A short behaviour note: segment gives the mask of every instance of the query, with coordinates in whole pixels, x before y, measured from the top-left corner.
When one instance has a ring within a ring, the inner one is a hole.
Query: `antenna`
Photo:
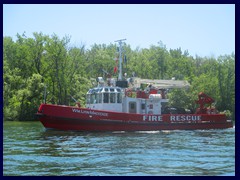
[[[127,39],[122,39],[114,41],[119,43],[119,71],[118,80],[122,80],[122,42],[126,40]]]

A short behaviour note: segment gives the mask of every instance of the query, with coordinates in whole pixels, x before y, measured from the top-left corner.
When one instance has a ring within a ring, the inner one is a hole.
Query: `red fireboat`
[[[118,81],[113,78],[108,78],[106,84],[102,77],[97,78],[98,86],[88,90],[86,97],[86,108],[81,107],[80,103],[76,102],[76,106],[57,105],[47,104],[45,103],[41,104],[36,114],[43,126],[48,129],[68,130],[87,131],[144,131],[167,130],[184,130],[207,129],[222,129],[234,127],[232,120],[228,120],[225,114],[219,114],[215,108],[210,105],[215,101],[213,99],[202,92],[199,93],[196,103],[200,105],[195,112],[186,111],[185,109],[181,108],[168,107],[167,105],[168,101],[166,91],[172,88],[185,88],[190,86],[187,81],[171,80],[155,80],[141,79],[133,77],[127,79],[122,77],[122,43],[125,39],[116,41],[119,43],[119,68]],[[142,86],[143,84],[147,85],[143,90]]]

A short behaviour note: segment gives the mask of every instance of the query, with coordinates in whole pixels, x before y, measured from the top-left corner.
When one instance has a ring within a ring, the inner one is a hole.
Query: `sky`
[[[94,44],[106,44],[115,43],[114,41],[121,39],[127,39],[125,42],[130,45],[133,50],[137,48],[150,48],[151,45],[159,45],[159,41],[165,45],[167,49],[174,49],[181,48],[182,51],[188,50],[189,54],[195,57],[197,55],[203,57],[216,57],[227,54],[235,53],[235,4],[178,4],[174,5],[170,4],[104,4],[97,4],[93,5],[89,4],[43,4],[39,5],[35,4],[3,4],[3,36],[9,36],[16,40],[17,32],[21,35],[25,32],[26,37],[33,37],[33,32],[41,32],[46,35],[52,36],[54,33],[62,38],[68,34],[71,38],[70,45],[80,47],[83,43],[88,49]]]

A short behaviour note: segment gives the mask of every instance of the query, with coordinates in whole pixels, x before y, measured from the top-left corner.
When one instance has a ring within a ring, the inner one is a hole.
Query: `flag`
[[[114,73],[116,73],[118,69],[116,65],[114,68]]]

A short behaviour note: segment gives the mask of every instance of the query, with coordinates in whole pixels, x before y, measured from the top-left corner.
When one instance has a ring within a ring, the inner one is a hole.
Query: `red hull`
[[[62,130],[68,130],[91,131],[141,131],[164,130],[183,130],[206,129],[221,129],[234,127],[232,121],[227,121],[225,114],[214,114],[210,115],[206,114],[164,114],[160,115],[146,114],[140,114],[122,113],[106,111],[92,110],[90,109],[65,106],[42,104],[39,108],[37,115],[39,119],[45,128],[50,128]]]

